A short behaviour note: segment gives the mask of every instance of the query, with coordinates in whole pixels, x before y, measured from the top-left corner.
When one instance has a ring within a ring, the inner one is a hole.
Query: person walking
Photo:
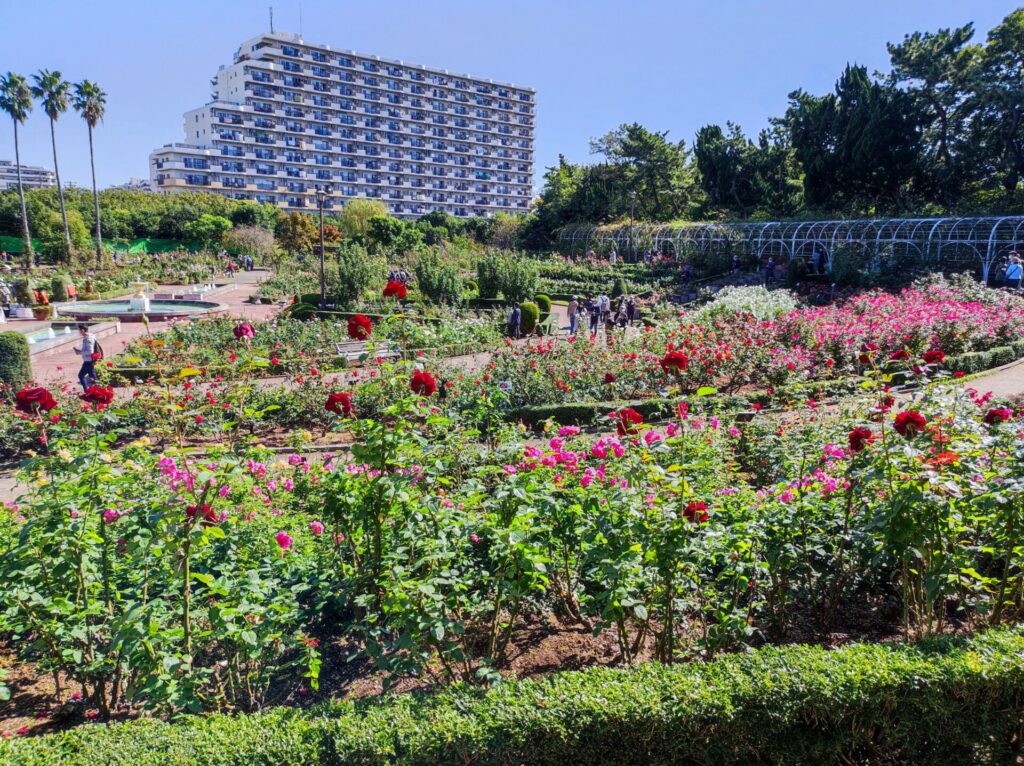
[[[80,346],[73,349],[76,353],[80,354],[82,364],[78,374],[78,379],[84,391],[96,383],[95,363],[101,356],[95,335],[90,332],[87,324],[78,324],[77,328],[80,334],[82,341]]]
[[[733,254],[732,259],[732,272],[734,275],[739,274],[740,270],[740,256],[737,254]]]
[[[588,316],[588,323],[591,334],[596,336],[600,315],[600,309],[599,302],[595,302],[592,296],[588,296],[585,305],[585,309]]]
[[[774,282],[775,274],[775,264],[773,256],[769,256],[766,261],[764,269],[764,276],[765,280],[764,284],[767,286]]]
[[[1021,286],[1024,275],[1024,266],[1019,255],[1015,252],[1010,254],[1010,258],[1009,263],[1006,268],[1004,280],[1006,287],[1013,290],[1019,290]]]
[[[519,339],[521,336],[521,324],[522,314],[520,306],[517,303],[511,310],[508,321],[509,336],[515,339]]]
[[[626,303],[626,315],[629,326],[632,327],[636,319],[636,303],[634,297],[629,297]]]
[[[610,300],[606,294],[601,294],[598,299],[598,310],[602,322],[607,323],[607,318],[610,313]]]
[[[569,331],[572,336],[576,334],[578,323],[578,316],[580,309],[579,303],[576,297],[572,296],[568,304]]]

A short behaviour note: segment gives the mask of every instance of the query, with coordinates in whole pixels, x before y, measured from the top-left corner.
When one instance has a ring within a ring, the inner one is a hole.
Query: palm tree
[[[51,137],[53,152],[55,174],[68,255],[70,255],[72,247],[64,198],[58,167],[55,133],[55,124],[60,115],[68,110],[70,83],[62,78],[60,71],[42,70],[32,76],[35,84],[32,88],[32,93],[40,102],[44,111],[50,119]]]
[[[26,263],[30,268],[33,261],[32,247],[27,214],[27,210],[21,173],[18,131],[19,124],[23,124],[33,107],[30,89],[24,76],[9,72],[0,78],[0,108],[10,116],[13,122],[14,132],[15,160],[21,208],[21,217]]]
[[[102,265],[103,255],[100,210],[95,171],[93,144],[93,129],[104,117],[106,98],[105,92],[95,83],[88,80],[84,80],[74,86],[74,108],[80,112],[88,127],[89,145],[96,227],[95,234],[97,265]]]

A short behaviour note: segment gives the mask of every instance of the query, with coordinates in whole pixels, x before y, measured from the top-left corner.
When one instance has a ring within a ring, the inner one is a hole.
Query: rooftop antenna
[[[271,5],[269,8],[270,30],[271,34],[273,34],[275,30],[274,31],[273,12],[273,8]]]
[[[303,29],[302,8],[302,4],[303,3],[299,2],[299,31],[300,29],[299,37],[302,38],[303,36]]]

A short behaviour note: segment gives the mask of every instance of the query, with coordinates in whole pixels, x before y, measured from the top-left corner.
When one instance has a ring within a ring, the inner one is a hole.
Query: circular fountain
[[[130,283],[130,287],[136,292],[129,298],[130,310],[134,312],[148,313],[150,310],[150,300],[145,294],[145,290],[149,282],[136,280]]]
[[[146,299],[145,308],[140,308],[133,295],[129,300],[82,301],[61,306],[61,316],[81,320],[112,318],[125,322],[143,321],[144,317],[150,321],[164,321],[172,319],[181,319],[226,312],[228,307],[224,304],[211,301],[189,300],[152,300]]]

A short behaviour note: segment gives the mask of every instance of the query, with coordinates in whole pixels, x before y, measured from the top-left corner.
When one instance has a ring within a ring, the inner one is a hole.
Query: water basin
[[[59,308],[60,316],[78,319],[113,317],[125,321],[141,321],[145,315],[150,321],[163,321],[175,318],[188,318],[227,310],[225,305],[211,301],[187,300],[150,300],[148,311],[140,311],[133,308],[131,300],[110,300],[106,301],[81,301],[69,304],[62,304]]]

